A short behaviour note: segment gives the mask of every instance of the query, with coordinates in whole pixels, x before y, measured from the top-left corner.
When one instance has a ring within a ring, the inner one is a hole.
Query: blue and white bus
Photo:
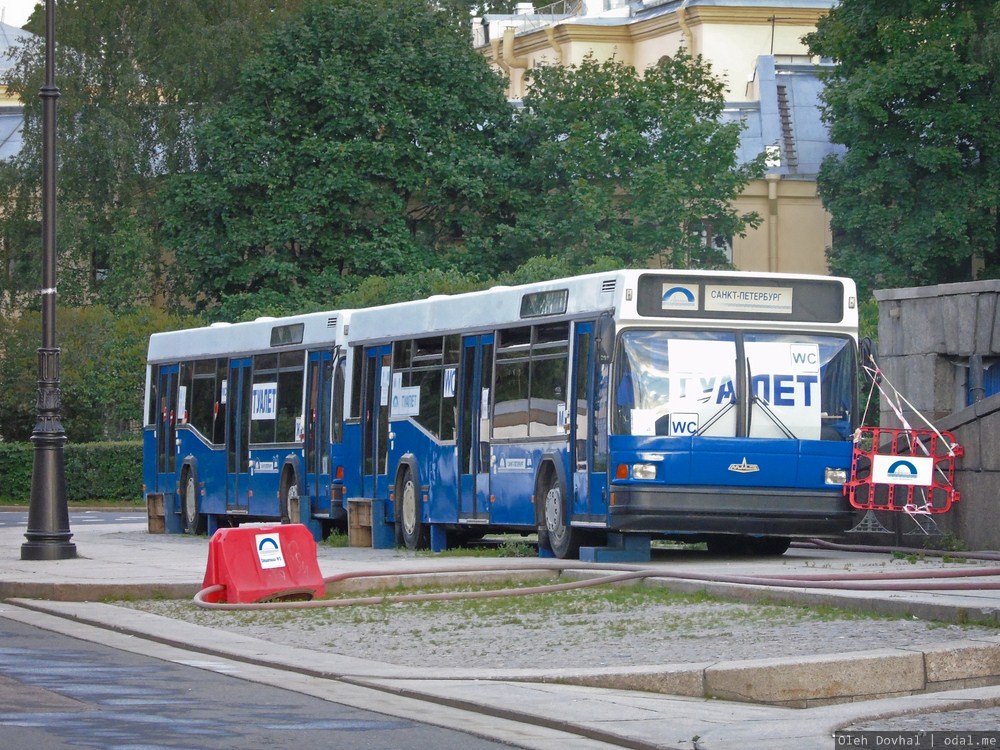
[[[307,524],[317,539],[345,517],[344,494],[352,470],[360,483],[357,462],[344,445],[344,410],[350,383],[345,336],[351,312],[337,311],[294,316],[155,334],[150,338],[146,379],[144,443],[144,485],[148,503],[154,498],[162,501],[166,531],[202,533],[249,520],[289,520]]]
[[[424,300],[354,311],[351,318],[352,396],[343,439],[357,452],[362,483],[349,494],[380,499],[398,540],[410,548],[444,545],[491,531],[538,532],[541,545],[560,557],[575,556],[581,546],[625,541],[628,536],[707,542],[710,549],[782,554],[793,537],[833,537],[851,526],[853,512],[841,489],[850,471],[853,433],[857,425],[857,303],[854,282],[844,278],[733,272],[626,270]]]

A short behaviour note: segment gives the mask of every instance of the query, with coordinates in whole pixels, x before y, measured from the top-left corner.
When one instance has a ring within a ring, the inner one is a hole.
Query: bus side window
[[[348,415],[349,418],[356,419],[362,417],[362,400],[364,392],[363,371],[365,360],[363,353],[363,347],[356,345],[353,349],[353,359],[350,409]]]
[[[228,371],[228,360],[224,358],[216,360],[215,398],[212,431],[212,443],[218,445],[225,445],[226,429],[226,415]]]
[[[346,365],[343,358],[337,361],[333,371],[331,434],[331,441],[338,444],[343,442],[344,409],[345,393]]]
[[[147,415],[147,425],[155,427],[157,425],[160,407],[159,401],[158,386],[160,374],[160,368],[158,366],[152,368],[150,379],[149,411]]]

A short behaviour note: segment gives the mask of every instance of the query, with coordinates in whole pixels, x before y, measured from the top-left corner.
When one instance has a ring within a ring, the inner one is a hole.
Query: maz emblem
[[[740,464],[730,464],[727,470],[739,473],[749,473],[758,472],[761,468],[756,464],[748,464],[745,456]]]

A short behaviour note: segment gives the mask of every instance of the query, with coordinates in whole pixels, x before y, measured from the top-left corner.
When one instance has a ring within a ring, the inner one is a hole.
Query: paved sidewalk
[[[1000,635],[918,649],[886,649],[809,658],[727,662],[720,643],[720,660],[709,664],[646,665],[602,670],[479,670],[473,665],[432,670],[401,667],[250,638],[229,632],[223,640],[211,629],[95,601],[115,596],[192,595],[200,588],[207,559],[207,539],[147,534],[142,514],[124,514],[113,524],[93,525],[86,514],[72,514],[71,525],[79,557],[73,560],[36,562],[19,560],[24,528],[10,521],[14,514],[0,513],[0,598],[11,600],[0,608],[0,616],[41,621],[50,629],[68,628],[79,638],[113,638],[124,634],[209,655],[277,673],[372,688],[382,695],[432,702],[425,717],[462,708],[494,719],[486,731],[522,747],[599,747],[732,749],[834,747],[833,731],[850,725],[881,729],[914,728],[941,730],[986,731],[1000,726]],[[961,591],[834,591],[802,587],[775,589],[669,578],[663,583],[682,590],[705,589],[745,598],[765,593],[775,598],[840,604],[959,621],[970,619],[998,620],[1000,591],[983,588]],[[779,559],[657,557],[650,565],[668,575],[694,571],[724,575],[786,575],[885,570],[885,556],[795,548]],[[337,549],[321,546],[317,554],[323,575],[369,569],[439,568],[459,564],[460,559],[415,555],[395,550]],[[536,565],[537,561],[479,558],[473,562],[500,567]],[[942,569],[940,561],[917,561],[909,570],[931,572]],[[808,696],[805,709],[781,705]],[[997,563],[968,563],[967,568],[1000,567]],[[395,710],[387,697],[386,713]]]

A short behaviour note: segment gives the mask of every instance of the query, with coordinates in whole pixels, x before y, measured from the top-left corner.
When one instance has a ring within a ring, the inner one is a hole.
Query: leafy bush
[[[198,319],[176,316],[148,307],[117,315],[106,307],[91,306],[83,308],[59,308],[57,315],[61,375],[62,423],[71,444],[94,441],[128,439],[142,418],[146,354],[150,333],[199,325]],[[41,329],[40,312],[27,312],[12,320],[0,320],[6,333],[0,347],[0,440],[23,441],[29,438],[37,418],[37,355]]]
[[[140,500],[142,496],[142,443],[137,441],[79,444],[67,444],[64,449],[67,501],[74,502],[93,500]],[[0,443],[0,498],[27,503],[30,499],[31,483],[35,447],[29,443]]]

